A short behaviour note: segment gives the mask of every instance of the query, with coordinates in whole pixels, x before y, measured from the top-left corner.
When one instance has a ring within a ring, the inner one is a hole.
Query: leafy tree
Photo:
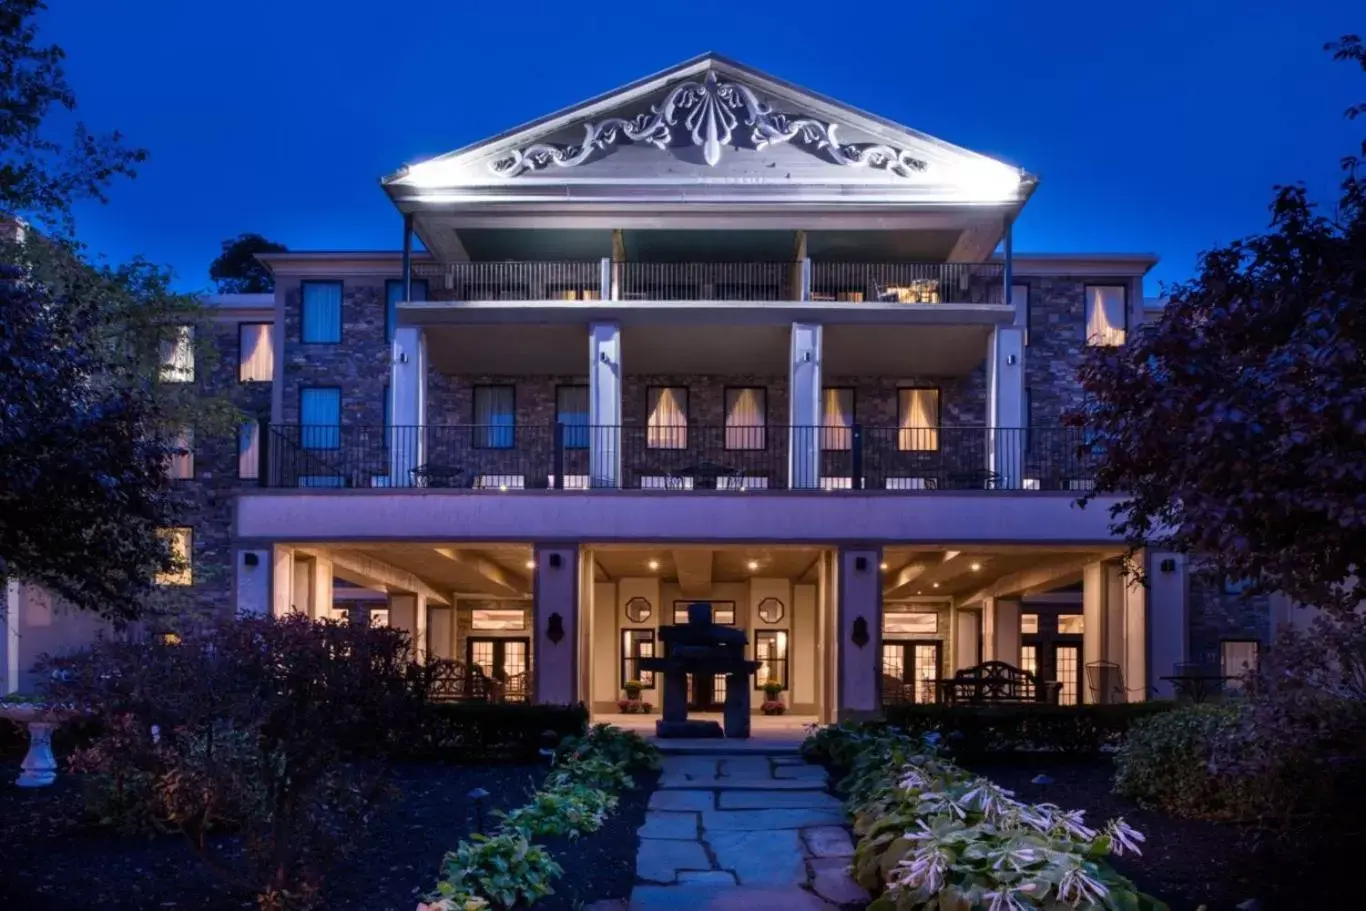
[[[210,264],[210,277],[215,282],[220,293],[267,293],[274,290],[274,280],[270,271],[254,257],[260,253],[286,252],[287,248],[256,233],[246,233],[222,242],[221,254]]]
[[[1200,571],[1254,581],[1254,590],[1283,591],[1298,602],[1349,613],[1366,597],[1366,266],[1366,184],[1359,175],[1363,157],[1342,158],[1341,198],[1333,214],[1322,214],[1299,184],[1276,187],[1268,231],[1204,253],[1196,277],[1173,287],[1160,318],[1134,333],[1126,347],[1091,349],[1079,373],[1087,403],[1069,420],[1093,428],[1101,460],[1092,497],[1115,492],[1122,497],[1112,511],[1113,527],[1135,548],[1151,542],[1190,553]],[[1336,58],[1366,67],[1366,51],[1355,35],[1326,46]],[[1366,105],[1349,109],[1348,118],[1366,111]]]
[[[90,266],[73,234],[72,204],[83,197],[102,200],[115,176],[129,176],[146,153],[125,148],[116,135],[99,139],[79,126],[69,147],[46,139],[42,120],[55,108],[75,109],[75,100],[62,73],[60,47],[36,48],[33,18],[44,6],[37,0],[0,0],[0,204],[6,211],[0,219],[0,588],[9,577],[42,584],[78,606],[118,619],[134,618],[166,597],[153,596],[155,573],[177,570],[177,560],[159,530],[180,524],[181,504],[165,470],[174,437],[188,426],[203,438],[230,424],[228,406],[200,396],[198,383],[159,383],[162,346],[204,319],[195,299],[170,292],[167,273],[140,260],[119,268]],[[196,332],[196,367],[206,376],[214,359],[208,332]]]

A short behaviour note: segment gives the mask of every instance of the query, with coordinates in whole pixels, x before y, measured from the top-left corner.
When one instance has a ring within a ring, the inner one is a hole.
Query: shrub
[[[596,724],[583,735],[568,737],[561,741],[558,751],[559,756],[563,759],[594,754],[614,763],[622,764],[629,771],[650,771],[660,769],[660,755],[658,749],[637,733],[625,730],[606,724]]]
[[[392,733],[414,717],[409,640],[401,630],[352,626],[295,617],[228,620],[183,632],[174,643],[157,638],[99,641],[84,653],[48,663],[57,673],[52,696],[84,706],[101,722],[102,733],[72,761],[112,788],[121,803],[92,807],[122,827],[142,827],[146,819],[182,831],[218,871],[257,893],[259,907],[267,910],[313,906],[323,872],[357,841],[355,829],[381,791],[378,771],[362,761],[388,747]],[[223,856],[208,833],[225,828],[240,831],[245,852]]]
[[[1216,773],[1210,762],[1216,740],[1237,728],[1243,708],[1238,702],[1189,705],[1136,722],[1116,755],[1115,792],[1175,815],[1197,818],[1235,818],[1244,812],[1240,793],[1246,790],[1238,781]]]
[[[878,895],[868,911],[970,911],[1035,909],[1039,911],[1156,911],[1165,905],[1141,893],[1105,861],[1108,854],[1138,853],[1143,836],[1118,819],[1097,830],[1087,825],[1082,812],[1024,803],[984,778],[976,778],[939,756],[930,742],[896,731],[847,725],[816,730],[804,745],[805,754],[826,757],[847,770],[844,781],[859,838],[853,864],[855,879]]]
[[[1025,751],[1047,751],[1078,755],[1091,754],[1119,745],[1129,728],[1135,721],[1168,711],[1176,705],[1171,702],[1140,702],[1112,704],[1070,706],[1034,705],[1000,705],[974,706],[931,704],[907,704],[886,707],[885,716],[888,724],[912,734],[939,733],[954,755],[964,758]]]
[[[527,838],[554,836],[567,836],[573,839],[599,830],[610,812],[616,808],[619,799],[605,791],[579,784],[565,783],[536,793],[529,804],[505,815],[504,829],[519,832]]]
[[[465,703],[420,703],[419,715],[389,752],[395,758],[463,763],[514,762],[539,761],[541,749],[566,737],[580,735],[587,728],[588,714],[584,705],[567,706],[469,702]]]

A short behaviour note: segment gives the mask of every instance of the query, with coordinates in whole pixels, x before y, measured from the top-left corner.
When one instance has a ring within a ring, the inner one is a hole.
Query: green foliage
[[[624,763],[612,761],[604,756],[590,751],[586,754],[572,754],[563,761],[547,776],[546,787],[558,788],[573,784],[580,784],[599,789],[616,792],[632,789],[635,784]]]
[[[859,841],[853,863],[854,878],[877,895],[869,911],[1026,911],[1161,911],[1166,905],[1141,893],[1105,861],[1108,854],[1138,853],[1143,836],[1118,819],[1097,830],[1087,825],[1082,812],[1024,803],[986,779],[975,777],[942,758],[926,739],[890,729],[844,725],[817,729],[803,746],[803,752],[847,771],[841,785],[847,793]]]
[[[588,713],[584,706],[533,705],[510,703],[439,703],[420,698],[420,715],[404,736],[390,743],[390,755],[403,759],[444,761],[453,763],[538,762],[549,737],[552,744],[564,738],[581,736],[587,727]],[[422,697],[422,685],[417,685],[415,694]]]
[[[220,255],[211,262],[209,273],[220,293],[267,293],[274,290],[274,278],[269,269],[256,258],[256,254],[286,252],[287,248],[256,233],[245,233],[222,242]]]
[[[938,733],[943,739],[943,745],[957,757],[970,758],[1021,751],[1046,751],[1070,754],[1093,754],[1104,748],[1118,746],[1127,730],[1135,721],[1168,711],[1176,704],[1171,702],[1140,702],[1102,705],[1061,706],[1043,705],[952,706],[941,704],[912,704],[888,706],[885,713],[887,723],[911,734]]]
[[[463,911],[473,899],[483,899],[494,908],[505,909],[528,906],[553,893],[550,880],[564,872],[542,847],[531,844],[520,832],[504,832],[492,837],[476,835],[445,856],[441,865],[441,879],[434,894],[423,907],[431,911]]]
[[[1120,794],[1175,815],[1196,818],[1233,818],[1243,813],[1243,782],[1220,776],[1210,762],[1216,740],[1238,729],[1243,709],[1240,703],[1232,701],[1227,703],[1187,705],[1135,723],[1116,755],[1115,791]]]
[[[618,805],[618,798],[602,790],[577,783],[562,783],[557,786],[537,792],[530,803],[505,815],[504,829],[520,833],[527,838],[555,836],[567,836],[575,840],[581,835],[599,831],[608,814]]]
[[[562,759],[591,754],[596,754],[612,762],[621,764],[629,771],[652,771],[660,769],[660,755],[658,749],[637,733],[621,729],[605,723],[594,725],[585,735],[565,738],[560,744],[558,752]]]

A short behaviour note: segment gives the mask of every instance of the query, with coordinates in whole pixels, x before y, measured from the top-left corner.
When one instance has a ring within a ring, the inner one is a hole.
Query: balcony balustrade
[[[437,488],[512,491],[533,489],[755,492],[802,490],[896,493],[935,491],[1084,491],[1091,488],[1099,447],[1081,428],[1044,428],[682,425],[662,426],[515,425],[510,423],[487,425],[361,426],[273,425],[262,435],[260,485],[278,488]]]
[[[855,263],[814,261],[770,262],[642,262],[601,260],[570,262],[469,262],[416,264],[412,268],[414,277],[426,281],[428,300],[470,302],[507,301],[587,301],[600,300],[657,302],[704,301],[765,302],[817,301],[835,303],[964,304],[1001,304],[1006,301],[1003,263]]]

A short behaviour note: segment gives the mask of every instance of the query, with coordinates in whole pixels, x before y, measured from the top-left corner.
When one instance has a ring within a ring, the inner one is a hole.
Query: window
[[[342,334],[342,312],[343,284],[338,281],[303,281],[302,287],[301,341],[305,343],[340,343]]]
[[[160,352],[160,378],[162,382],[193,382],[195,378],[194,331],[193,326],[177,326],[172,331],[172,337],[161,341]]]
[[[1024,344],[1028,345],[1029,335],[1030,303],[1029,284],[1012,284],[1010,290],[1010,302],[1013,309],[1018,313],[1023,313],[1024,337]]]
[[[514,447],[515,427],[515,388],[511,386],[476,386],[474,390],[474,444],[476,448],[493,449],[509,449]]]
[[[925,612],[884,612],[883,623],[884,635],[893,636],[933,636],[938,634],[938,612]]]
[[[712,623],[720,625],[733,625],[735,621],[735,601],[709,601],[712,608]],[[689,607],[695,601],[675,601],[673,611],[673,624],[682,625],[688,623]]]
[[[173,439],[170,444],[171,452],[168,469],[169,477],[174,480],[184,480],[194,478],[194,433],[192,428],[183,428]]]
[[[526,611],[520,608],[514,609],[486,609],[474,608],[471,615],[471,629],[477,631],[520,631],[526,628]]]
[[[1059,614],[1057,623],[1058,633],[1061,635],[1083,635],[1085,631],[1084,615],[1080,614]]]
[[[395,328],[397,327],[397,307],[404,297],[404,282],[400,280],[386,280],[385,341],[392,341]],[[411,280],[411,301],[426,301],[428,297],[428,284],[426,280],[415,279]]]
[[[1124,285],[1109,286],[1086,286],[1085,291],[1087,344],[1091,346],[1116,346],[1124,344],[1126,335],[1127,294]]]
[[[688,390],[684,387],[650,387],[647,391],[647,448],[658,449],[687,449],[688,401]]]
[[[239,331],[239,382],[271,382],[273,378],[273,356],[272,323],[240,323],[238,327]]]
[[[1020,631],[1022,635],[1037,635],[1039,632],[1039,615],[1036,613],[1020,613],[1020,622],[1021,626]]]
[[[260,428],[259,422],[255,420],[248,420],[239,426],[238,445],[238,479],[255,479],[259,477]]]
[[[898,448],[902,451],[934,451],[939,449],[938,429],[940,416],[940,391],[936,388],[906,388],[898,390],[899,430]]]
[[[854,390],[850,388],[827,387],[823,390],[821,423],[823,428],[820,449],[830,451],[846,451],[852,449],[852,430],[855,418],[854,407]]]
[[[624,629],[622,633],[622,646],[621,685],[623,689],[628,681],[638,680],[644,689],[651,689],[655,687],[654,672],[638,668],[639,659],[655,657],[655,631],[651,629]]]
[[[784,630],[760,630],[755,633],[755,660],[760,663],[755,673],[755,688],[760,689],[768,680],[777,680],[786,690],[789,684],[787,667],[788,633]]]
[[[725,449],[730,450],[760,450],[766,448],[766,389],[759,387],[725,389]]]
[[[168,544],[177,566],[169,571],[156,574],[156,584],[167,586],[187,586],[192,584],[192,549],[193,533],[190,527],[177,527],[160,529],[159,534]]]
[[[1242,678],[1246,675],[1254,672],[1258,669],[1260,645],[1256,640],[1225,640],[1220,642],[1220,655],[1221,675],[1230,679],[1226,681],[1230,689],[1241,690],[1245,682]]]
[[[589,387],[584,385],[557,386],[556,395],[556,422],[565,426],[563,444],[566,449],[586,449],[589,445]]]
[[[339,449],[341,445],[341,393],[339,387],[303,387],[300,391],[300,446],[304,449]]]

